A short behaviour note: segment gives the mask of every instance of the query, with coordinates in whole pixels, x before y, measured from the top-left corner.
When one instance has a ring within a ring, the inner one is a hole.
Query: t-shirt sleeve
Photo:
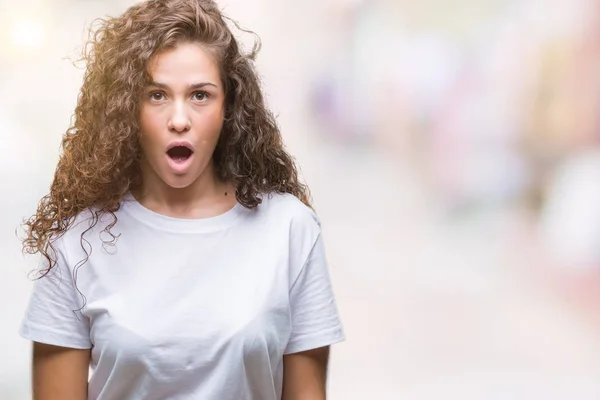
[[[284,354],[290,354],[326,346],[343,341],[345,338],[331,284],[323,240],[320,232],[305,263],[290,290],[290,302],[292,326],[292,332]]]
[[[90,336],[90,325],[89,320],[80,310],[83,303],[83,298],[77,290],[73,277],[72,270],[60,245],[61,241],[59,238],[54,244],[56,251],[57,263],[46,276],[35,280],[28,304],[19,332],[22,337],[29,340],[58,346],[81,349],[87,349],[92,347]],[[45,266],[46,260],[42,258],[41,266]]]

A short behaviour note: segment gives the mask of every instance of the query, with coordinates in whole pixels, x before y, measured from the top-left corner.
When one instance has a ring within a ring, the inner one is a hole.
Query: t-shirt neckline
[[[162,230],[177,232],[185,232],[189,233],[200,232],[208,232],[222,230],[232,225],[244,212],[245,208],[238,202],[230,209],[223,213],[213,217],[201,218],[181,218],[164,215],[149,209],[144,206],[129,192],[123,197],[122,206],[123,210],[127,212],[135,218],[142,222]]]

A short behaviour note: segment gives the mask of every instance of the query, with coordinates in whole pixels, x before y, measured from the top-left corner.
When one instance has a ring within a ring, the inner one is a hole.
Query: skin
[[[154,83],[148,86],[140,104],[141,144],[144,156],[141,166],[143,186],[134,194],[145,207],[168,216],[184,218],[202,218],[219,215],[234,206],[235,200],[233,183],[219,181],[215,176],[212,156],[221,132],[225,111],[225,96],[218,65],[212,54],[199,44],[187,43],[158,53],[149,61],[148,70]],[[166,152],[169,144],[182,140],[189,142],[195,150],[188,166],[184,171],[176,171],[171,168]]]
[[[329,355],[329,346],[316,349],[284,356],[284,371],[282,400],[326,400],[326,380]]]
[[[87,399],[87,388],[91,350],[81,350],[55,346],[34,342],[33,347],[33,367],[32,376],[33,400],[82,400]]]
[[[215,175],[212,156],[220,135],[225,114],[224,103],[225,97],[217,63],[211,53],[198,44],[187,43],[156,54],[149,62],[148,69],[154,83],[147,87],[140,104],[141,143],[144,157],[141,167],[143,186],[133,194],[142,205],[158,213],[179,218],[204,218],[222,214],[235,205],[234,185],[230,182],[220,182]],[[33,343],[33,384],[34,400],[86,400],[87,388],[91,351]],[[329,355],[329,347],[284,356],[283,400],[322,400],[326,398],[326,373]],[[187,140],[194,148],[194,155],[184,170],[172,169],[166,154],[167,146],[174,141]]]

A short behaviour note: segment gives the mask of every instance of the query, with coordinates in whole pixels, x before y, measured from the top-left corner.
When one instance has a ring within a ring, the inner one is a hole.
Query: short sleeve
[[[76,289],[71,268],[68,264],[64,252],[60,246],[60,239],[53,243],[56,249],[57,263],[46,276],[35,280],[26,311],[19,332],[22,337],[29,340],[58,346],[81,349],[87,349],[92,347],[90,336],[90,327],[89,320],[80,310],[83,303],[83,298]]]
[[[345,339],[330,279],[324,245],[321,234],[319,234],[313,247],[305,263],[290,290],[290,303],[292,326],[292,332],[284,354],[290,354],[309,350],[330,345],[341,341]]]

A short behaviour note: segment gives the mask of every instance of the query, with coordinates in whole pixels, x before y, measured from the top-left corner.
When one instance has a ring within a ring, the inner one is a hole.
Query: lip
[[[167,163],[172,172],[176,175],[183,175],[187,173],[191,167],[193,158],[194,158],[193,152],[192,155],[183,162],[176,162],[166,154],[165,155]]]
[[[173,148],[175,147],[179,147],[180,146],[189,148],[192,152],[193,154],[194,152],[194,148],[192,144],[188,141],[174,141],[169,144],[166,151],[167,152]]]

